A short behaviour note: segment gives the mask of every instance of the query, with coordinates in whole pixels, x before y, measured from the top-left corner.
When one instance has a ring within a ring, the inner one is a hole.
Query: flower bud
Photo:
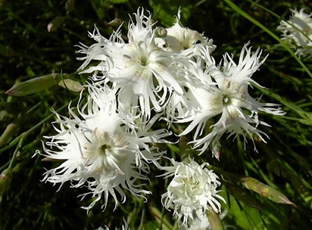
[[[17,127],[16,124],[12,123],[8,125],[5,130],[0,137],[0,147],[1,147],[8,143],[12,137],[14,133],[15,132]]]
[[[64,22],[64,19],[66,19],[62,16],[58,16],[54,18],[47,26],[48,33],[49,32],[53,32],[57,30]]]
[[[80,82],[70,79],[64,79],[59,82],[59,86],[60,86],[74,92],[79,92],[85,89],[84,88],[83,86],[82,86]]]
[[[161,38],[165,38],[167,35],[167,30],[165,28],[161,27],[157,27],[156,30],[156,36]]]
[[[11,169],[7,168],[9,169],[5,169],[0,175],[0,196],[2,196],[4,192],[8,189],[10,182],[12,178],[12,173]]]
[[[13,96],[25,96],[31,94],[36,93],[42,90],[47,89],[52,86],[57,84],[62,78],[62,74],[50,74],[31,79],[24,82],[17,83],[11,88],[7,91],[6,90],[6,94]]]
[[[66,11],[69,12],[73,11],[75,7],[75,0],[67,0],[65,6]]]
[[[206,212],[209,220],[209,222],[213,230],[224,230],[224,228],[222,224],[218,214],[216,212],[212,211],[208,211]]]
[[[107,23],[109,25],[113,27],[117,27],[121,25],[123,21],[119,18],[116,18],[111,21]]]
[[[257,193],[263,197],[271,200],[277,203],[287,204],[292,205],[294,205],[287,197],[280,192],[269,186],[259,181],[254,178],[248,177],[245,177],[241,178],[242,185],[246,188],[253,191]]]

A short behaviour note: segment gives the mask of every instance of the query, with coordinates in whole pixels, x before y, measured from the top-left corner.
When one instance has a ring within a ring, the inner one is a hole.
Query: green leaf
[[[281,46],[286,49],[301,66],[310,77],[312,77],[312,74],[308,67],[302,62],[299,58],[289,47],[286,42],[282,40],[275,34],[269,29],[258,21],[252,17],[247,13],[240,8],[230,0],[225,0],[226,3],[235,11],[244,17],[257,26],[267,33],[273,38],[280,43]]]
[[[149,2],[153,9],[153,16],[154,16],[160,20],[164,26],[168,26],[168,27],[172,26],[175,22],[176,20],[175,16],[176,16],[180,7],[181,7],[181,18],[186,20],[190,17],[191,13],[192,4],[189,1],[185,0],[174,0],[170,1],[166,0],[149,0]]]
[[[13,57],[18,55],[11,47],[3,45],[0,44],[0,55],[4,56],[5,57]]]
[[[232,196],[230,196],[230,201],[227,202],[227,203],[231,202],[231,206],[229,208],[229,212],[227,216],[227,218],[229,218],[233,220],[237,229],[265,229],[264,224],[263,226],[262,218],[259,211],[256,209],[248,207],[241,203]]]
[[[114,4],[125,3],[129,1],[127,0],[110,0],[108,1]]]
[[[245,190],[239,187],[228,184],[226,184],[226,190],[233,196],[239,200],[243,202],[247,205],[253,208],[255,208],[259,210],[263,210],[264,208],[264,207],[257,199],[253,197]]]
[[[159,210],[155,207],[150,205],[149,207],[149,211],[155,219],[158,224],[157,229],[161,225],[163,230],[169,230],[173,228],[173,227],[167,219],[167,217],[166,219]]]
[[[155,221],[150,221],[144,224],[144,230],[152,230],[159,229],[159,224]],[[162,229],[164,229],[163,227]]]

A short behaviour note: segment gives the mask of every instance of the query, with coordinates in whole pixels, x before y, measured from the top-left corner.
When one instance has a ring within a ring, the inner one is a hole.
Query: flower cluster
[[[291,9],[293,15],[286,21],[282,20],[277,28],[278,30],[282,32],[282,39],[288,41],[291,46],[296,50],[296,54],[300,57],[312,57],[312,13],[308,14],[304,12],[304,8],[299,11],[295,9]]]
[[[95,44],[88,46],[81,43],[79,53],[83,55],[79,59],[83,61],[79,71],[90,75],[87,98],[81,97],[76,109],[69,108],[69,118],[55,113],[57,119],[54,124],[57,135],[48,137],[44,147],[46,158],[63,161],[59,166],[46,172],[43,180],[56,184],[62,184],[70,180],[72,187],[87,187],[89,191],[81,196],[90,194],[95,198],[86,209],[90,209],[99,199],[104,198],[104,210],[111,195],[117,205],[119,195],[122,201],[126,200],[125,189],[135,196],[143,197],[151,192],[143,189],[138,181],[149,180],[146,175],[150,169],[150,164],[167,171],[164,176],[173,176],[166,193],[162,195],[162,204],[168,209],[172,208],[177,219],[185,225],[195,218],[203,219],[207,211],[221,212],[220,200],[224,201],[217,189],[221,184],[216,173],[207,169],[208,163],[199,164],[190,158],[183,162],[171,161],[173,166],[161,167],[157,161],[163,156],[151,143],[170,143],[165,139],[171,132],[166,129],[156,129],[154,123],[166,120],[169,128],[172,123],[180,124],[187,123],[186,128],[178,135],[182,136],[194,132],[191,143],[203,153],[210,148],[215,157],[219,157],[217,151],[221,146],[220,140],[223,135],[234,136],[242,135],[247,143],[247,136],[252,140],[255,135],[264,141],[267,135],[257,127],[268,124],[258,119],[258,111],[279,115],[283,114],[277,104],[263,103],[251,97],[248,91],[252,85],[260,86],[252,79],[252,75],[257,71],[266,58],[261,59],[261,50],[252,51],[248,43],[242,49],[237,63],[230,54],[226,54],[218,65],[211,54],[216,48],[212,41],[199,32],[182,26],[179,11],[176,23],[170,28],[157,27],[152,21],[150,13],[140,7],[129,22],[127,38],[122,37],[121,26],[108,38],[103,37],[97,28],[89,36],[95,40]],[[216,122],[210,126],[211,122]]]

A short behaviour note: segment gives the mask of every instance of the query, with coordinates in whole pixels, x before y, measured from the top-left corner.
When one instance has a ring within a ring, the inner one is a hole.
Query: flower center
[[[142,55],[139,61],[139,62],[142,66],[146,66],[148,63],[148,59],[146,55]]]
[[[119,169],[120,166],[128,157],[127,151],[124,151],[129,143],[124,138],[121,133],[117,132],[110,134],[108,132],[102,131],[95,129],[93,133],[93,137],[90,142],[87,143],[84,147],[84,156],[88,165],[92,171],[97,172],[104,172]]]
[[[222,102],[223,102],[223,106],[224,104],[225,106],[230,104],[231,102],[231,98],[227,95],[223,95]]]
[[[197,191],[199,188],[199,181],[195,180],[195,181],[192,180],[189,185],[190,185],[191,192],[192,191]]]
[[[111,146],[107,144],[104,144],[100,146],[99,150],[100,154],[105,156],[106,154],[106,150],[110,151],[112,148]]]

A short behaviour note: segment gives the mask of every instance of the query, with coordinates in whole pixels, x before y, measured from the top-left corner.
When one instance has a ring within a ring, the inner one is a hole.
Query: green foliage
[[[176,19],[175,19],[174,15],[177,15],[178,11],[178,10],[181,6],[181,16],[183,20],[181,21],[188,20],[189,18],[191,13],[192,7],[192,2],[187,0],[160,0],[162,1],[156,0],[149,0],[150,5],[153,10],[153,15],[160,21],[163,26],[169,27],[174,23]]]
[[[92,42],[87,34],[96,25],[104,36],[108,37],[115,27],[111,21],[118,18],[125,21],[140,5],[152,12],[154,20],[165,26],[172,26],[181,5],[181,21],[185,26],[202,32],[218,46],[213,55],[219,59],[224,52],[234,53],[235,58],[245,42],[250,41],[253,47],[260,47],[270,56],[254,76],[255,80],[267,88],[256,88],[254,95],[280,104],[287,114],[283,116],[258,115],[273,127],[261,127],[271,138],[266,144],[256,140],[258,153],[254,152],[251,142],[244,148],[241,140],[223,141],[219,162],[208,152],[200,156],[182,140],[179,146],[172,145],[159,147],[178,159],[190,155],[194,156],[197,161],[208,161],[219,175],[224,185],[222,195],[228,202],[222,206],[227,214],[221,221],[225,229],[230,226],[240,229],[309,229],[312,223],[312,150],[312,80],[311,76],[312,59],[299,59],[286,43],[282,42],[276,29],[281,19],[290,17],[289,8],[311,8],[311,3],[305,0],[287,1],[232,1],[228,0],[220,1],[203,0],[194,2],[189,0],[178,1],[156,0],[142,1],[112,0],[68,1],[37,0],[27,1],[16,0],[12,1],[0,1],[0,65],[1,69],[0,122],[0,214],[0,229],[95,229],[100,226],[121,227],[122,217],[128,218],[130,229],[137,229],[178,229],[171,213],[163,209],[160,200],[160,195],[164,193],[166,181],[156,175],[162,174],[154,168],[150,175],[151,183],[146,186],[155,193],[148,197],[147,204],[142,200],[131,200],[131,196],[113,212],[113,205],[109,204],[105,212],[100,211],[101,204],[97,204],[88,214],[80,207],[88,204],[92,198],[81,201],[77,197],[82,191],[69,188],[70,184],[64,184],[58,193],[58,188],[41,182],[45,168],[55,167],[57,163],[49,161],[35,154],[36,150],[43,152],[41,142],[42,136],[52,134],[53,129],[50,123],[53,119],[52,108],[64,115],[69,102],[76,103],[79,97],[77,92],[87,79],[86,75],[78,75],[76,72],[81,63],[75,59],[79,56],[76,46],[81,42],[88,45]],[[12,87],[23,86],[21,97],[4,94]],[[177,125],[171,128],[178,130],[182,128]],[[55,81],[54,72],[60,78]],[[216,229],[222,229],[217,223]],[[124,24],[123,31],[128,27]],[[71,73],[64,76],[63,72]]]

